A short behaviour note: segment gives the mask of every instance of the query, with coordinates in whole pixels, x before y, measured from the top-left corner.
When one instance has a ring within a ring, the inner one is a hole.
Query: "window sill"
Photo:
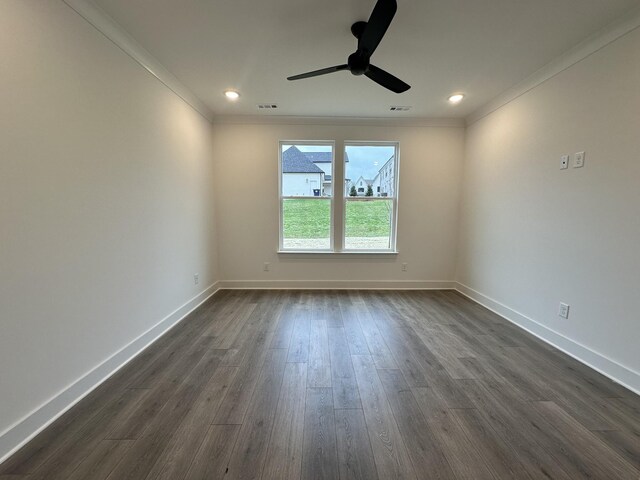
[[[298,255],[334,255],[338,256],[343,255],[372,255],[376,256],[381,255],[397,255],[400,253],[397,251],[332,251],[317,251],[295,250],[278,250],[277,253],[280,254],[291,255],[289,254]]]

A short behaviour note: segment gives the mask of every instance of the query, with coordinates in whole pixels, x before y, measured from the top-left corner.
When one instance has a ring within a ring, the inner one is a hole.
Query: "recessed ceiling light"
[[[224,91],[224,96],[225,94],[226,98],[232,101],[233,101],[237,100],[240,96],[239,92],[229,89]]]
[[[453,94],[455,95],[451,95],[448,100],[449,100],[450,103],[455,104],[460,103],[463,99],[465,95],[463,94]]]

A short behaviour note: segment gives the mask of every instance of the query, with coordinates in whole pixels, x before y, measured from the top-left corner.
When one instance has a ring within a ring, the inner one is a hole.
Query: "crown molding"
[[[462,118],[432,118],[410,117],[397,118],[383,117],[352,117],[310,116],[264,115],[220,115],[213,118],[213,124],[231,124],[235,125],[250,124],[300,125],[353,126],[377,126],[400,127],[431,127],[464,128],[466,121]]]
[[[156,78],[170,90],[204,117],[211,123],[214,113],[187,87],[178,79],[105,12],[89,0],[64,0],[62,1],[95,28],[114,44]]]
[[[419,127],[456,127],[463,128],[474,123],[523,95],[615,41],[640,27],[640,8],[636,8],[608,26],[602,29],[559,57],[545,65],[527,78],[504,92],[469,115],[465,118],[377,117],[290,116],[286,115],[225,115],[215,116],[213,111],[104,11],[90,0],[62,0],[73,10],[174,93],[209,121],[215,124],[265,124],[288,125],[333,125]]]
[[[530,91],[574,65],[585,59],[640,27],[640,8],[635,8],[622,17],[597,32],[560,56],[548,63],[524,80],[496,97],[466,117],[466,126],[470,125],[476,122]]]

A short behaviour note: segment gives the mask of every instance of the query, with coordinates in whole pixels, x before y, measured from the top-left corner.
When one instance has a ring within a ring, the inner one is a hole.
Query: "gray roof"
[[[324,173],[324,171],[312,162],[305,153],[301,152],[297,147],[293,146],[282,153],[282,173]]]
[[[332,152],[304,152],[304,154],[308,159],[314,163],[332,163]]]
[[[332,152],[304,152],[302,153],[314,163],[332,163]],[[344,156],[345,162],[349,161],[347,152],[344,152]]]
[[[323,163],[332,163],[332,152],[302,152],[294,145],[282,153],[283,167],[283,173],[320,173],[323,171],[314,164]],[[345,162],[349,162],[348,153],[345,150],[344,155]],[[308,166],[310,162],[313,166]]]

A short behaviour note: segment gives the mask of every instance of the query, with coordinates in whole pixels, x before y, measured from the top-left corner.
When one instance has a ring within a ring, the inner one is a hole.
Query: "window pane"
[[[332,166],[333,154],[331,145],[282,144],[281,160],[282,164],[282,196],[302,196],[329,197],[332,193]]]
[[[360,197],[366,196],[379,197],[395,197],[395,147],[387,145],[375,145],[371,146],[361,145],[346,145],[345,150],[345,196]]]
[[[393,200],[375,199],[360,201],[347,199],[345,207],[345,248],[349,250],[384,250],[392,248],[391,241],[391,234],[393,210]]]
[[[283,199],[283,248],[288,249],[308,250],[323,249],[330,249],[331,211],[331,201],[320,199]]]

